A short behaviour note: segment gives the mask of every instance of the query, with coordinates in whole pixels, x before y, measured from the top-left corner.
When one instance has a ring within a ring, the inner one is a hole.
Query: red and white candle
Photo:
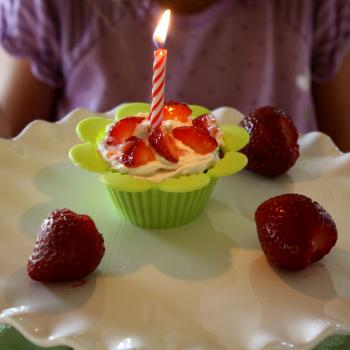
[[[162,16],[157,26],[153,36],[154,43],[158,46],[158,49],[154,51],[153,71],[152,86],[152,99],[150,116],[151,122],[152,127],[157,127],[162,122],[164,101],[166,68],[167,50],[162,47],[165,42],[170,19],[170,10],[166,10]]]

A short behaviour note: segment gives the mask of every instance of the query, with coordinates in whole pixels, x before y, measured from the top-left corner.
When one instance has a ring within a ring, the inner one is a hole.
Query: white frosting
[[[127,167],[118,161],[122,151],[122,145],[114,146],[106,146],[105,139],[99,144],[98,149],[103,158],[110,163],[112,168],[123,174],[128,174],[135,177],[146,179],[153,182],[160,182],[165,179],[182,175],[186,175],[200,173],[213,166],[219,159],[219,146],[214,152],[206,154],[201,154],[197,153],[189,147],[182,143],[181,141],[174,138],[176,145],[179,149],[184,150],[183,155],[180,156],[178,162],[174,163],[167,160],[161,156],[155,151],[155,160],[151,161],[144,165],[137,167]],[[148,144],[147,140],[151,125],[150,120],[146,119],[137,125],[134,132],[134,136],[141,138]],[[180,121],[166,120],[162,124],[165,131],[170,132],[175,128],[181,126],[188,126],[192,125],[191,121],[185,123]],[[223,134],[220,130],[216,136],[218,145],[223,145]]]

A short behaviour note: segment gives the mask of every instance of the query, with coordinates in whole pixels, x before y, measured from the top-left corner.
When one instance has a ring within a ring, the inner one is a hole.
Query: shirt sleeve
[[[0,0],[0,43],[3,48],[12,55],[17,57],[26,59],[30,61],[33,75],[39,79],[54,87],[60,87],[63,83],[63,76],[61,68],[60,55],[59,29],[57,17],[52,2],[48,0]]]
[[[312,55],[312,77],[315,82],[324,82],[329,80],[334,77],[341,65],[343,59],[350,50],[350,0],[320,0],[315,2],[313,50]]]

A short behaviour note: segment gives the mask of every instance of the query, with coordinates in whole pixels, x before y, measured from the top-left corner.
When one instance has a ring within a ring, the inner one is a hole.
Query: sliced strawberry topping
[[[155,160],[155,156],[153,150],[148,146],[146,144],[143,140],[135,136],[133,136],[126,140],[126,141],[122,146],[122,153],[120,157],[120,162],[126,166],[131,168],[141,166],[148,163],[150,161]]]
[[[178,139],[191,148],[196,152],[202,154],[206,154],[214,151],[217,146],[217,140],[211,136],[206,129],[199,128],[194,126],[182,126],[174,129],[173,134],[176,139]]]
[[[279,196],[273,197],[260,204],[255,213],[255,218],[259,239],[263,250],[268,260],[272,263],[282,268],[292,270],[301,269],[318,260],[328,253],[335,244],[337,240],[337,231],[335,223],[329,213],[316,202],[306,196],[298,194],[284,194]]]
[[[107,136],[107,145],[117,145],[122,143],[133,135],[136,126],[144,120],[144,118],[140,117],[127,117],[118,121],[110,128],[108,133]]]
[[[193,118],[192,124],[197,127],[203,129],[207,130],[211,135],[211,136],[216,137],[217,134],[219,130],[218,127],[215,117],[211,114],[204,114],[200,116],[194,119]]]
[[[162,130],[161,127],[155,127],[151,132],[148,138],[149,142],[159,155],[160,155],[169,161],[174,163],[178,162],[179,157],[181,154],[181,150],[178,149],[174,140],[171,135]]]
[[[185,104],[178,102],[174,101],[170,101],[166,103],[165,102],[163,109],[163,120],[175,120],[183,122],[188,122],[192,113],[192,110]]]

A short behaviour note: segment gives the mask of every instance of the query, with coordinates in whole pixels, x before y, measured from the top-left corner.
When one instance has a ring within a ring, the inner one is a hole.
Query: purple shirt
[[[281,107],[293,118],[300,132],[318,129],[310,89],[311,82],[325,82],[334,76],[350,46],[350,0],[220,0],[213,5],[196,15],[173,15],[166,44],[168,51],[166,86],[166,100],[177,100],[213,108],[221,106],[232,106],[246,113],[260,106],[270,104]],[[41,80],[61,90],[57,114],[58,117],[77,107],[104,112],[123,102],[150,101],[151,89],[153,50],[152,34],[163,9],[147,0],[0,0],[0,27],[1,43],[5,49],[16,56],[28,58],[31,62],[34,75]]]

